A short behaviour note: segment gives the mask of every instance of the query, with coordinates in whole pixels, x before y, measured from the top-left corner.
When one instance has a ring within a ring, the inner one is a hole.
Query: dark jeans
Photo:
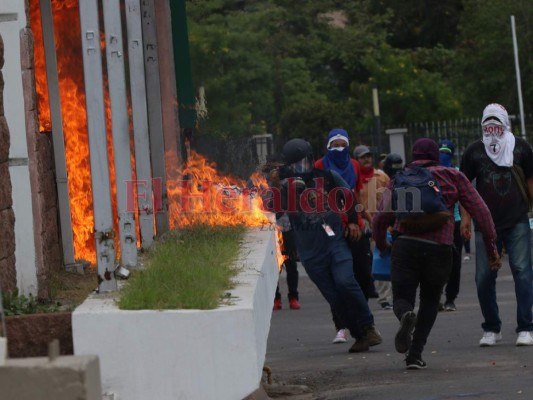
[[[353,263],[350,250],[344,240],[331,241],[327,253],[319,258],[303,262],[306,272],[328,302],[336,315],[339,319],[341,326],[349,329],[351,334],[354,338],[361,338],[363,334],[363,329],[374,324],[374,319],[361,289],[354,277],[353,268]]]
[[[466,253],[469,254],[471,253],[470,246],[470,240],[464,240],[463,242],[464,248]]]
[[[505,231],[498,233],[497,244],[500,249],[505,246],[509,256],[509,263],[515,285],[515,293],[517,305],[516,319],[517,323],[516,332],[525,331],[533,331],[533,316],[532,312],[533,300],[533,291],[532,284],[533,274],[531,262],[531,231],[528,223],[520,223]],[[476,256],[476,282],[478,298],[484,319],[482,326],[483,331],[500,332],[501,328],[501,321],[496,296],[496,280],[498,272],[490,270],[485,245],[481,233],[476,230],[475,234]]]
[[[460,221],[456,221],[454,228],[454,238],[453,257],[451,273],[445,290],[446,297],[446,301],[450,301],[453,302],[457,298],[460,288],[461,267],[462,261],[462,253],[463,239],[460,232]]]
[[[419,296],[420,302],[412,343],[409,353],[417,355],[421,355],[437,316],[440,298],[444,285],[449,277],[452,266],[452,246],[435,244],[399,237],[394,241],[391,256],[391,278],[393,294],[393,310],[399,321],[406,312],[414,310],[417,289],[420,285],[420,292]]]
[[[369,298],[370,292],[374,287],[374,283],[371,272],[372,264],[372,255],[370,243],[370,239],[368,237],[364,237],[357,241],[346,241],[351,252],[353,261],[353,272],[356,280],[367,301]],[[334,312],[333,308],[331,308],[333,322],[337,331],[341,329],[345,328],[340,319]]]
[[[294,298],[299,299],[298,287],[299,274],[297,268],[297,255],[294,236],[294,233],[291,229],[290,231],[282,232],[283,240],[283,249],[282,253],[288,257],[285,261],[284,264],[287,276],[288,296],[289,299]],[[282,298],[277,284],[275,298]]]

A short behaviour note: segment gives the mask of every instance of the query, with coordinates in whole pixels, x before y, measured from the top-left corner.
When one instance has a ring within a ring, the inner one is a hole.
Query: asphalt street
[[[328,305],[305,273],[303,267],[299,264],[300,280],[299,285],[301,310],[290,310],[286,298],[287,290],[284,271],[279,279],[283,300],[283,310],[273,311],[265,364],[271,370],[272,385],[263,385],[271,398],[298,400],[333,399],[403,400],[422,400],[481,399],[486,400],[533,399],[533,347],[516,347],[516,305],[513,280],[506,257],[498,278],[497,289],[503,339],[497,346],[482,349],[478,344],[482,334],[481,324],[482,318],[477,299],[474,280],[475,265],[473,253],[472,260],[463,264],[461,286],[456,312],[440,312],[423,355],[428,367],[424,370],[405,370],[404,356],[394,350],[394,336],[399,325],[391,310],[382,310],[374,298],[369,303],[374,314],[376,326],[382,334],[384,342],[367,352],[355,354],[347,353],[354,339],[342,344],[331,344],[335,332]]]

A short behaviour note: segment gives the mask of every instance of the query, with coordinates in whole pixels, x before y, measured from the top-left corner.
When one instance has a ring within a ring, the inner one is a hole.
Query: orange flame
[[[59,85],[65,142],[75,257],[95,262],[94,222],[88,140],[83,73],[83,64],[78,0],[52,0],[52,6],[57,54]],[[240,179],[222,175],[217,172],[215,164],[208,161],[193,151],[186,166],[177,171],[176,179],[167,180],[169,203],[169,220],[171,228],[178,228],[198,224],[209,224],[222,226],[243,225],[254,227],[271,225],[263,211],[260,197],[256,191],[246,189],[246,182]],[[48,131],[52,129],[51,124],[39,1],[30,0],[30,21],[35,40],[34,53],[36,88],[38,103],[40,131]],[[115,228],[117,232],[116,190],[111,132],[109,98],[106,92],[106,107],[109,161]],[[250,179],[255,187],[267,187],[265,179],[258,174],[254,174]],[[279,241],[277,241],[278,259],[282,260]],[[278,239],[282,240],[279,230]],[[133,180],[136,173],[133,168]],[[115,243],[118,250],[119,243]]]
[[[90,176],[89,151],[87,132],[87,119],[85,109],[85,96],[83,80],[83,71],[81,47],[81,35],[78,2],[74,0],[61,1],[53,0],[52,5],[57,55],[59,83],[65,140],[68,178],[75,253],[76,259],[85,259],[91,261],[95,260],[94,221],[92,209],[92,192]],[[50,110],[48,104],[48,93],[39,1],[33,0],[30,3],[30,21],[35,40],[34,55],[36,87],[38,102],[40,131],[51,131]]]

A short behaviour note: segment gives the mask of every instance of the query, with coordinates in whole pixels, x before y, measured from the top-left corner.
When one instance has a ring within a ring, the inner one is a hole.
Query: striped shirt
[[[418,234],[409,233],[409,236],[445,245],[452,245],[454,228],[453,210],[455,203],[459,201],[476,223],[479,230],[482,234],[489,257],[497,255],[495,228],[490,211],[482,198],[463,173],[453,168],[438,166],[428,166],[429,170],[438,183],[445,203],[450,212],[450,218],[442,227],[434,231]],[[393,185],[393,180],[388,187],[388,191],[384,193],[382,200],[378,208],[378,212],[373,219],[373,237],[379,249],[384,249],[386,245],[386,232],[389,226],[393,226],[393,230],[403,233],[395,216],[394,212],[386,212],[382,210],[390,210],[391,196]],[[423,164],[429,161],[419,160],[412,164]]]

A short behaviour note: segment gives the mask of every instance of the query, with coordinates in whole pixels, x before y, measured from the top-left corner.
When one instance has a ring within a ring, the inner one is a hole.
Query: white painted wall
[[[4,43],[4,54],[5,62],[2,71],[5,83],[4,94],[4,102],[5,114],[10,131],[10,159],[26,160],[26,165],[10,166],[10,176],[12,185],[13,205],[15,216],[17,287],[22,294],[37,294],[36,257],[35,250],[33,217],[31,201],[31,191],[27,161],[28,157],[21,66],[20,57],[20,40],[19,33],[26,25],[25,4],[24,0],[0,0],[0,30]]]
[[[279,276],[277,264],[274,232],[253,230],[248,232],[237,266],[243,266],[243,270],[236,279],[237,287],[230,291],[235,298],[232,305],[227,305],[214,310],[120,311],[110,296],[92,296],[73,312],[73,334],[75,355],[99,355],[104,392],[116,394],[120,399],[135,400],[155,399],[160,400],[194,399],[203,400],[238,400],[244,398],[259,387],[264,363],[275,289]]]

